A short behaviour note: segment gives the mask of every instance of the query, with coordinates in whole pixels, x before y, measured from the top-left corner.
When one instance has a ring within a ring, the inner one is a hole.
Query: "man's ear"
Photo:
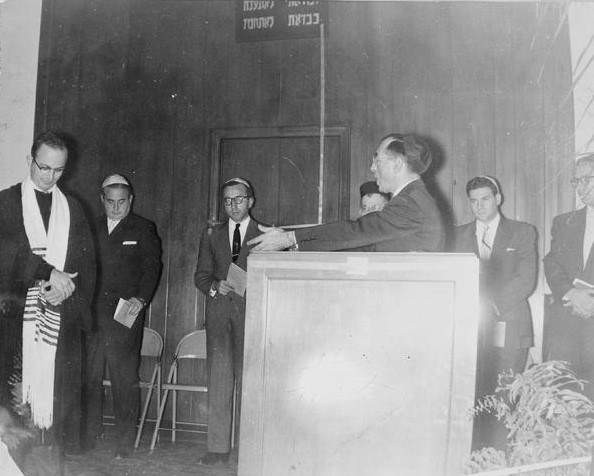
[[[500,205],[502,201],[502,197],[500,193],[497,193],[495,196],[496,202],[498,206]]]
[[[33,161],[33,159],[31,155],[27,155],[26,159],[27,161],[28,167],[30,167]]]

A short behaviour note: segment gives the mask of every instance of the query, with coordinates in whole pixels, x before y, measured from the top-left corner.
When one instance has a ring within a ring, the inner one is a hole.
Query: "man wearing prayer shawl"
[[[65,195],[56,184],[65,170],[68,154],[67,144],[62,136],[52,132],[44,132],[35,139],[28,158],[29,172],[22,182],[0,192],[0,404],[26,403],[30,406],[32,423],[38,428],[45,430],[45,442],[65,451],[77,451],[80,445],[82,364],[82,333],[91,327],[91,303],[95,281],[95,256],[91,233],[80,203],[70,196]],[[14,396],[15,382],[22,382],[22,395]]]

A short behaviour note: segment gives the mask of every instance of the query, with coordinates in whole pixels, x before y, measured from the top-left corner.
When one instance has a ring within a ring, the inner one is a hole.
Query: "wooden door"
[[[226,180],[238,176],[249,180],[254,189],[256,201],[251,213],[254,218],[264,223],[282,226],[301,224],[311,224],[334,221],[348,216],[349,198],[349,138],[347,129],[342,127],[329,129],[325,137],[322,177],[320,181],[320,147],[319,130],[314,127],[297,128],[258,128],[217,130],[213,132],[213,144],[209,216],[212,221],[226,219],[220,203],[220,187]]]

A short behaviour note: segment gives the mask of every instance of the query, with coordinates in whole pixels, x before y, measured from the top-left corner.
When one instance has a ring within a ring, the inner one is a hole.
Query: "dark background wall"
[[[211,130],[215,128],[266,126],[319,126],[320,77],[320,40],[307,39],[236,43],[234,1],[100,0],[45,0],[43,6],[35,131],[51,128],[66,130],[78,140],[77,164],[65,183],[83,199],[92,213],[99,212],[99,183],[107,173],[120,172],[130,177],[136,190],[135,211],[155,221],[163,242],[164,272],[152,308],[150,325],[166,336],[166,351],[170,353],[181,336],[203,324],[203,297],[194,289],[193,274],[199,235],[208,218]],[[348,126],[350,133],[350,202],[352,214],[358,207],[358,185],[371,177],[368,166],[379,139],[389,132],[418,132],[430,140],[439,159],[429,180],[452,222],[461,223],[470,218],[464,188],[466,181],[477,174],[492,174],[500,180],[505,197],[503,212],[509,217],[532,222],[539,229],[541,255],[548,246],[547,237],[552,215],[572,207],[572,191],[565,185],[571,172],[573,141],[572,81],[568,31],[560,5],[547,3],[407,2],[365,2],[329,2],[329,34],[326,41],[326,124]]]

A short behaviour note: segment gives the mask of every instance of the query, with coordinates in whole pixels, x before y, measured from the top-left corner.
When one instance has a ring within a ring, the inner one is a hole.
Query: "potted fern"
[[[475,409],[475,414],[481,412],[494,412],[498,419],[503,422],[507,430],[507,447],[505,451],[488,448],[473,452],[465,467],[468,474],[541,462],[590,455],[594,431],[594,403],[582,393],[585,382],[577,378],[565,361],[550,361],[539,364],[535,364],[521,374],[514,374],[510,371],[500,374],[498,387],[495,395],[490,395],[481,400]],[[588,476],[590,466],[583,464],[549,469],[531,472],[531,476]]]

